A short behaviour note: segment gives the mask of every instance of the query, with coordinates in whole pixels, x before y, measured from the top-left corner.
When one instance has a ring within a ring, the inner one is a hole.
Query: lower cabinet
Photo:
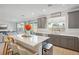
[[[47,41],[46,39],[47,42],[53,44],[53,45],[65,48],[77,51],[79,51],[79,38],[77,37],[70,36],[58,35],[48,34],[48,37],[50,37]],[[42,34],[38,33],[36,34],[42,36]]]
[[[57,35],[57,37],[53,38],[53,45],[65,48],[77,51],[79,51],[79,39],[77,37],[67,36],[63,36]]]
[[[77,51],[79,51],[79,37],[77,40]]]
[[[46,39],[47,42],[53,44],[53,45],[61,47],[66,48],[77,51],[79,51],[79,38],[78,37],[68,36],[60,35],[48,34],[48,37],[50,37],[47,41]],[[43,36],[44,36],[44,35],[40,33],[36,33],[36,35]],[[46,35],[47,37],[47,34]]]
[[[55,36],[51,39],[53,39],[53,45],[57,46],[61,46],[61,37],[57,35],[58,36]],[[59,39],[59,37],[60,37],[60,38]]]
[[[79,38],[76,37],[74,41],[74,50],[79,51]]]
[[[75,45],[74,41],[75,41],[74,37],[69,37],[67,40],[67,44],[68,48],[74,50],[75,49],[74,46]]]
[[[68,46],[67,43],[68,45],[68,40],[66,39],[69,39],[65,36],[55,35],[57,36],[53,38],[53,45],[63,47],[67,47]]]
[[[61,42],[60,46],[63,47],[67,47],[68,46],[67,43],[67,37],[65,36],[62,36],[58,37],[62,39],[60,39],[61,41]]]
[[[73,49],[78,51],[78,38],[74,38],[74,48],[76,49]]]

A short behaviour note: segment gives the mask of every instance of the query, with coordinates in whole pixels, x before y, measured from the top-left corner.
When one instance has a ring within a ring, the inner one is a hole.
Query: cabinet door
[[[79,51],[79,38],[75,37],[74,40],[74,50]]]
[[[73,48],[77,51],[79,51],[79,38],[75,38],[75,48]]]
[[[68,36],[62,36],[61,41],[61,47],[62,47],[70,49],[74,49],[74,37]]]
[[[55,36],[54,35],[53,41],[53,45],[60,46],[61,46],[61,38],[60,37],[62,36],[57,36],[59,35]]]
[[[74,50],[79,51],[79,39],[76,37],[74,37]]]
[[[74,37],[68,36],[58,36],[53,40],[53,44],[57,46],[64,47],[62,48],[74,49]]]
[[[77,51],[79,51],[79,37],[77,40]]]
[[[38,23],[38,28],[46,28],[47,26],[47,17],[41,17],[37,19]]]
[[[68,40],[67,42],[67,37],[65,36],[61,36],[61,47],[67,48],[68,45],[67,44]]]
[[[74,50],[74,37],[70,37],[70,35],[67,39],[67,48]]]

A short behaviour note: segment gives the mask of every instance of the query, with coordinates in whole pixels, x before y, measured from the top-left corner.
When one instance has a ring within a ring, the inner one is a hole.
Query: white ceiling
[[[63,4],[53,4],[49,6],[47,5],[49,4],[0,4],[0,20],[13,21],[17,21],[17,19],[19,19],[23,17],[28,18],[32,18],[42,15],[44,15],[52,13],[59,11],[70,10],[68,9],[78,8],[79,6],[79,5],[75,4],[77,5],[71,4],[73,5]]]

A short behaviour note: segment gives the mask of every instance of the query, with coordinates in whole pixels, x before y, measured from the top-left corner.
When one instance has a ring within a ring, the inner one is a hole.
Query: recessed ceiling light
[[[32,11],[32,15],[35,15],[34,11],[33,13]]]
[[[46,9],[43,9],[43,12],[46,12]]]

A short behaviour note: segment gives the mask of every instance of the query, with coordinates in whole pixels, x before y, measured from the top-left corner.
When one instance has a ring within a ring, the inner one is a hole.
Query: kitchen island
[[[20,35],[17,35],[16,40],[17,43],[24,47],[32,50],[36,50],[37,52],[37,54],[42,55],[42,44],[45,40],[49,39],[49,37],[39,36],[35,35],[31,35],[31,37],[22,37],[22,34],[18,34]]]

